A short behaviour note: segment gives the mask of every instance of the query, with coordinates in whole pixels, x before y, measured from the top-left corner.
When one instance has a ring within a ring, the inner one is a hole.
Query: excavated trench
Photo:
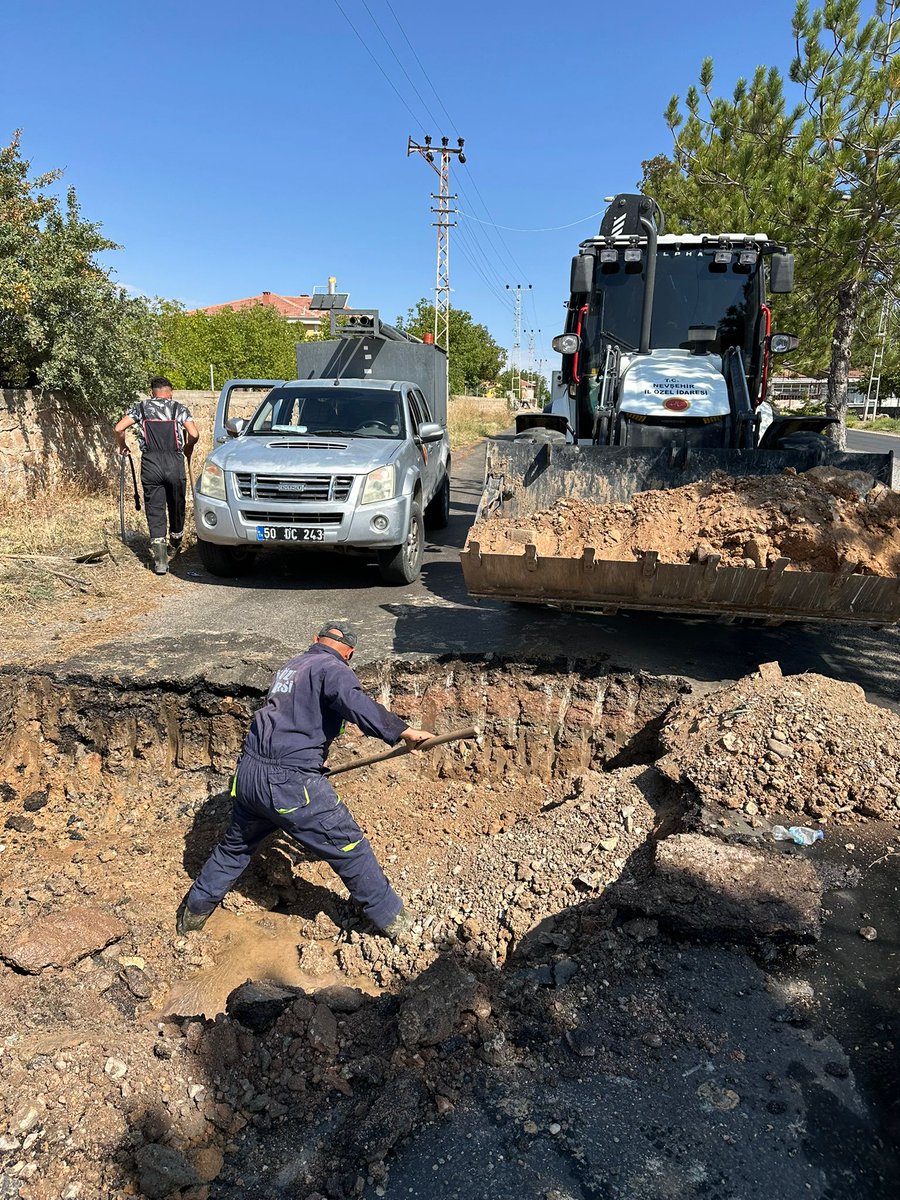
[[[659,1046],[728,1048],[728,1034],[711,1029],[719,991],[746,995],[744,956],[709,969],[708,996],[691,1005],[667,981],[682,957],[676,945],[658,943],[655,921],[616,922],[617,889],[641,887],[655,837],[669,834],[682,814],[682,793],[653,769],[659,728],[686,682],[571,662],[533,664],[455,658],[377,665],[359,673],[368,691],[412,722],[441,732],[473,724],[478,737],[341,776],[339,791],[369,836],[391,880],[420,919],[409,945],[393,946],[356,917],[336,876],[277,835],[267,843],[201,935],[174,938],[174,908],[228,821],[230,773],[261,691],[255,686],[166,681],[7,671],[0,675],[0,875],[0,1029],[13,1031],[0,1041],[0,1196],[20,1194],[30,1200],[130,1194],[183,1200],[384,1195],[392,1149],[408,1132],[485,1094],[486,1075],[505,1090],[496,1123],[507,1121],[523,1078],[580,1078],[586,1066],[610,1076],[639,1072],[628,1045],[660,1064]],[[376,752],[381,746],[348,730],[331,765]],[[807,1070],[818,1080],[841,1051],[830,1042],[804,1052]],[[601,1194],[573,1144],[570,1164],[589,1195]],[[615,1198],[644,1194],[634,1184],[607,1180],[602,1194]],[[721,1112],[731,1103],[728,1071],[710,1094]],[[770,1100],[759,1092],[759,1126],[772,1130]],[[846,1074],[830,1083],[857,1104]],[[791,1026],[778,1026],[775,1042],[793,1037]],[[754,1020],[768,1037],[763,1003]],[[791,1166],[784,1187],[802,1186]],[[647,1154],[660,1136],[649,1123]],[[729,1169],[747,1175],[740,1154]]]

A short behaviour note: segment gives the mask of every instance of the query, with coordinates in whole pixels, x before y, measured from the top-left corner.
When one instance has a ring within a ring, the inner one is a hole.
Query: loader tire
[[[794,450],[805,453],[814,452],[816,456],[816,465],[826,464],[829,456],[836,450],[836,444],[826,434],[809,432],[798,432],[787,436],[776,443],[774,449],[778,451],[789,451]]]
[[[198,537],[197,544],[200,558],[205,568],[212,574],[218,577],[237,577],[246,574],[252,565],[254,558],[254,552],[243,548],[226,546],[208,542]]]
[[[561,445],[566,445],[566,435],[558,430],[541,427],[535,427],[516,434],[515,441],[533,441],[540,444]]]

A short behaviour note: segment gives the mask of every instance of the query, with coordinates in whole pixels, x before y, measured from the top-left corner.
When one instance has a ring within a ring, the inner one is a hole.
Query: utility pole
[[[408,138],[407,156],[418,153],[428,162],[440,178],[439,192],[430,194],[433,201],[437,201],[437,207],[432,206],[431,211],[437,215],[437,221],[432,223],[437,229],[436,282],[435,287],[435,318],[434,335],[435,343],[449,353],[450,278],[449,261],[449,228],[457,223],[449,218],[457,213],[450,203],[458,198],[449,191],[449,181],[451,156],[456,155],[460,164],[465,163],[464,138],[458,138],[458,147],[450,147],[448,137],[442,137],[440,147],[433,146],[430,134],[421,145]],[[435,154],[440,156],[440,167],[435,162]]]
[[[513,376],[513,390],[517,400],[521,400],[521,369],[520,360],[521,338],[521,307],[522,285],[517,283],[514,287],[506,283],[506,289],[513,292],[515,305],[514,316],[514,341],[511,359],[511,368]],[[527,288],[531,289],[532,285],[528,283]]]

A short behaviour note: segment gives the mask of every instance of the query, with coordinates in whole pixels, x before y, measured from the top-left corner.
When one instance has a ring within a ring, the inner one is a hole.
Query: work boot
[[[179,935],[183,936],[189,933],[201,930],[212,913],[196,913],[187,907],[187,897],[185,897],[178,908],[176,916],[176,930]]]
[[[404,905],[393,919],[382,931],[392,942],[405,942],[411,939],[416,918]]]
[[[173,556],[177,555],[180,551],[182,547],[183,537],[183,531],[176,533],[170,533],[169,538],[169,546],[168,544],[169,553]]]
[[[151,540],[152,567],[155,574],[160,575],[165,575],[168,570],[168,562],[165,537]]]

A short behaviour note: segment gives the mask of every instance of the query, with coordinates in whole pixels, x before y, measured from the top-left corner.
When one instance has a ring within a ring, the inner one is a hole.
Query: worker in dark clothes
[[[402,739],[413,749],[435,735],[412,727],[366,695],[349,663],[358,638],[347,623],[337,620],[323,626],[309,650],[287,663],[275,676],[263,707],[255,714],[239,760],[232,789],[234,800],[232,822],[222,841],[211,854],[177,912],[177,929],[180,934],[200,929],[247,866],[264,837],[280,829],[333,868],[372,923],[393,938],[411,929],[412,918],[385,876],[366,837],[327,779],[324,765],[330,745],[348,719],[368,735],[378,737],[392,746]]]
[[[168,520],[168,550],[174,555],[180,550],[183,540],[186,504],[185,458],[189,460],[198,438],[198,431],[192,415],[185,405],[173,399],[171,382],[166,377],[156,376],[151,381],[151,397],[136,403],[114,428],[120,454],[129,454],[125,439],[125,430],[135,426],[141,451],[141,480],[151,545],[151,564],[156,575],[165,575],[168,569],[167,538],[167,516]]]

